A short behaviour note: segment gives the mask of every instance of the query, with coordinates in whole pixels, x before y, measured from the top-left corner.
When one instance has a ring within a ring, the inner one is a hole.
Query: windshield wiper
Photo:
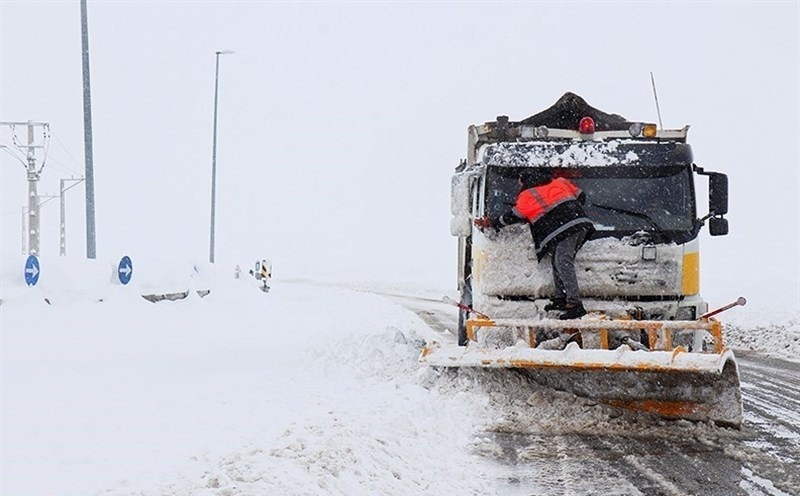
[[[664,230],[649,216],[643,213],[632,211],[616,207],[614,207],[586,202],[590,205],[594,207],[619,213],[642,219],[649,223],[658,233],[663,234]]]

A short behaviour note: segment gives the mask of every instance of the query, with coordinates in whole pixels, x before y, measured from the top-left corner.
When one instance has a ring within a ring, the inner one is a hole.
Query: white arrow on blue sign
[[[124,285],[128,284],[131,280],[133,269],[131,260],[129,256],[124,256],[120,261],[118,268],[118,275],[120,282]]]
[[[35,255],[30,255],[27,259],[25,265],[24,273],[25,277],[25,281],[28,286],[33,286],[37,284],[39,278],[40,272],[40,267],[38,259]]]

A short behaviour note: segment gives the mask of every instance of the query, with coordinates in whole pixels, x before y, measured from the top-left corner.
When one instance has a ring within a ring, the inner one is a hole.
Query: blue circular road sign
[[[28,286],[33,286],[37,284],[39,278],[40,272],[40,265],[38,259],[35,255],[30,255],[27,259],[25,265],[24,273],[25,281]]]
[[[124,256],[120,261],[118,268],[118,275],[120,282],[124,285],[128,284],[131,280],[133,269],[132,262],[129,256]]]

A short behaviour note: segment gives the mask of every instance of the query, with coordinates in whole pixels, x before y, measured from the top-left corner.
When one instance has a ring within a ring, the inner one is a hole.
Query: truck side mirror
[[[714,236],[727,235],[729,230],[728,220],[720,217],[713,217],[709,219],[709,229],[710,235]]]
[[[709,204],[712,215],[725,215],[728,211],[728,179],[727,175],[720,173],[709,173]],[[713,218],[712,222],[711,226],[713,226]],[[727,234],[727,226],[725,229]]]

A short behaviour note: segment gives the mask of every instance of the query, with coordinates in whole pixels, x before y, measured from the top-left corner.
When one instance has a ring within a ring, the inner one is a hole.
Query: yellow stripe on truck
[[[682,287],[682,295],[694,295],[699,294],[699,252],[691,252],[689,253],[684,253],[683,262]]]

